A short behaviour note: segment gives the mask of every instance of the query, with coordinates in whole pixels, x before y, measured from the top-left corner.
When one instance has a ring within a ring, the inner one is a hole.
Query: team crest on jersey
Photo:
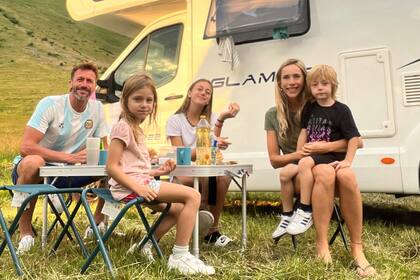
[[[87,129],[92,129],[93,125],[93,120],[89,119],[85,121],[87,122],[84,123],[84,127]]]

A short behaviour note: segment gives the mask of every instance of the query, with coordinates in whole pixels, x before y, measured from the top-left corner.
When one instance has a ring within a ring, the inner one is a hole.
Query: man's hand
[[[148,202],[152,201],[157,198],[157,193],[152,189],[148,186],[144,185],[139,185],[136,191],[137,194],[142,197]]]
[[[73,154],[68,154],[68,156],[67,163],[72,164],[82,163],[86,163],[86,149],[85,149]]]

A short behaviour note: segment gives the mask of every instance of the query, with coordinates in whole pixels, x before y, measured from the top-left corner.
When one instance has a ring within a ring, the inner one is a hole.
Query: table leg
[[[46,244],[47,234],[47,226],[48,221],[47,220],[48,202],[48,197],[46,194],[44,197],[43,205],[42,222],[42,229],[41,240],[41,244],[42,248],[44,248]],[[48,184],[48,180],[46,176],[44,179],[44,184]]]
[[[193,255],[197,257],[198,259],[199,255],[199,218],[198,211],[196,215],[196,220],[193,232]],[[194,189],[198,191],[199,191],[199,179],[198,177],[194,177]]]
[[[242,177],[242,224],[242,234],[241,247],[241,251],[244,252],[246,248],[247,236],[247,200],[246,181],[246,175],[245,173]]]

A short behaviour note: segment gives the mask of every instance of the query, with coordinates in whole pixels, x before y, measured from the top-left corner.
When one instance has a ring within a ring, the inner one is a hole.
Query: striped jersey
[[[69,153],[75,153],[85,148],[86,141],[87,137],[103,137],[108,135],[109,130],[105,121],[102,102],[94,100],[89,100],[86,109],[82,112],[76,112],[70,104],[69,94],[58,96],[49,96],[42,99],[38,104],[27,125],[39,131],[45,135],[39,144],[47,149]]]

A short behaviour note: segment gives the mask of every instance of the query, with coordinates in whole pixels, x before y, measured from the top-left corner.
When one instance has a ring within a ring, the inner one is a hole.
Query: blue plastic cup
[[[191,165],[191,148],[189,147],[177,147],[176,154],[176,161],[177,165]]]
[[[108,155],[108,151],[106,150],[100,150],[99,153],[99,165],[106,165]]]

